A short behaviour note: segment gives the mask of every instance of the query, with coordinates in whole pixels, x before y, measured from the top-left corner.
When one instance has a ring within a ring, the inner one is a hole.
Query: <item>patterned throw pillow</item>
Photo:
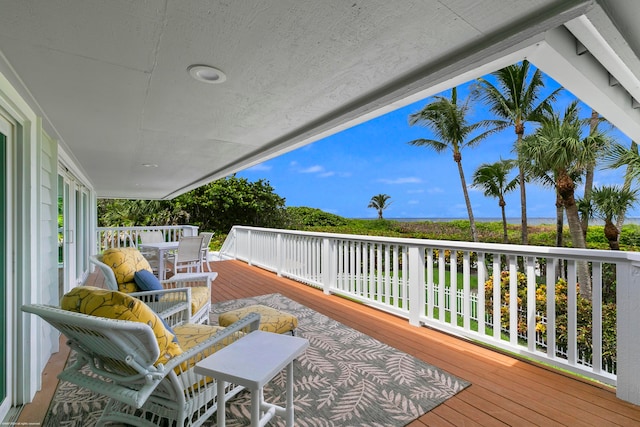
[[[128,293],[137,291],[138,290],[134,280],[134,276],[137,271],[145,270],[154,273],[149,263],[136,247],[128,247],[126,248],[111,248],[104,251],[102,260],[106,265],[110,266],[114,273],[120,291]]]
[[[166,329],[160,317],[141,301],[124,293],[87,286],[81,286],[73,289],[63,296],[61,303],[62,309],[94,316],[113,319],[133,321],[145,323],[152,328],[158,344],[160,355],[155,364],[165,363],[173,357],[180,355],[184,352],[177,342],[173,341],[174,335]]]

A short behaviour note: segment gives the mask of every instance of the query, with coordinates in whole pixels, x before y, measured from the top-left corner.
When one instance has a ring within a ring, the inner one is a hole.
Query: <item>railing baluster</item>
[[[466,250],[463,254],[463,298],[461,306],[462,308],[463,322],[463,326],[465,330],[469,331],[471,322],[472,307],[470,295],[471,295],[470,288],[470,253]]]
[[[426,279],[427,283],[426,296],[427,301],[426,314],[427,318],[434,318],[434,299],[435,295],[433,275],[434,275],[433,262],[434,264],[433,249],[428,247],[427,252],[427,275]]]
[[[546,298],[547,306],[546,304],[547,331],[546,335],[547,355],[548,358],[555,359],[556,355],[556,307],[555,303],[556,299],[556,271],[558,267],[558,259],[554,258],[546,258],[546,265],[547,270],[546,275],[546,287],[547,293]]]
[[[526,265],[527,291],[527,305],[526,309],[527,319],[527,343],[529,351],[534,351],[536,347],[536,288],[535,265],[536,259],[528,256],[525,261]]]
[[[495,252],[493,255],[493,335],[496,340],[501,340],[501,333],[502,329],[501,314],[502,301],[501,290],[501,263],[500,261],[501,255]]]
[[[595,373],[600,373],[602,369],[602,309],[603,305],[602,296],[602,263],[598,262],[593,262],[592,269],[592,348],[592,367]]]
[[[575,260],[569,260],[567,267],[568,272],[567,295],[567,334],[568,340],[567,355],[567,359],[570,365],[575,365],[577,360],[577,338],[576,340],[577,325],[577,264]]]
[[[508,256],[509,266],[509,298],[508,302],[509,316],[509,340],[512,345],[518,345],[518,293],[517,256]]]

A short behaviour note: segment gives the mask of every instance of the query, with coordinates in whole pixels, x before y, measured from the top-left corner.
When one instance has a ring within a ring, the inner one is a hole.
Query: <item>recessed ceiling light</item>
[[[191,76],[195,79],[202,82],[214,84],[221,83],[226,81],[226,75],[220,70],[216,68],[206,65],[191,65],[187,69]]]
[[[145,163],[141,165],[148,168],[156,168],[159,166],[156,164],[149,163]]]

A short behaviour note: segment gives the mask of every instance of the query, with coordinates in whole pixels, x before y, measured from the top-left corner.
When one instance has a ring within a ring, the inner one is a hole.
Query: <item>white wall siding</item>
[[[12,406],[18,406],[31,400],[40,387],[42,370],[53,352],[58,351],[59,333],[35,316],[23,314],[20,309],[22,305],[30,303],[56,304],[59,298],[58,290],[57,211],[57,166],[60,154],[57,141],[53,140],[44,132],[41,118],[36,114],[37,106],[23,88],[18,80],[9,81],[7,77],[13,73],[0,65],[0,111],[15,127],[13,140],[8,144],[10,174],[7,178],[8,196],[8,225],[7,239],[12,252],[4,254],[10,276],[7,293],[9,310],[5,319],[0,320],[10,326],[9,337],[13,344],[9,348],[10,369],[8,373],[11,386],[9,391]],[[90,199],[96,201],[93,192],[89,189]],[[90,224],[95,224],[95,218],[86,218]],[[95,216],[95,207],[89,215]],[[0,413],[0,422],[6,414]]]
[[[60,296],[58,290],[58,274],[57,197],[57,142],[51,139],[43,132],[39,159],[40,165],[40,210],[39,214],[40,218],[39,277],[39,300],[46,304],[58,305]],[[39,332],[41,333],[42,347],[40,353],[39,368],[43,370],[51,354],[59,350],[59,332],[47,325],[43,325]]]

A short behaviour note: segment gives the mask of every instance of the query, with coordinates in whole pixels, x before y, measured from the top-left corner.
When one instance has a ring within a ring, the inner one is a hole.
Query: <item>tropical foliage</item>
[[[609,243],[610,249],[615,250],[619,250],[619,243],[618,239],[620,232],[614,222],[637,202],[637,191],[614,186],[604,186],[594,189],[591,198],[594,215],[605,222],[604,233]]]
[[[503,243],[508,243],[508,235],[506,214],[505,209],[506,203],[504,197],[507,193],[512,191],[517,188],[518,182],[516,178],[509,180],[509,174],[514,166],[514,162],[510,160],[501,160],[492,164],[484,163],[475,172],[473,178],[473,186],[482,189],[486,197],[498,198],[498,205],[500,206],[503,226]]]
[[[616,358],[616,306],[614,297],[615,293],[604,293],[604,299],[602,307],[602,331],[603,335],[602,344],[602,359],[604,364],[611,367],[615,370]],[[580,359],[591,362],[593,353],[592,326],[592,312],[593,308],[590,299],[583,298],[574,288],[576,293],[577,309],[577,348]],[[555,285],[555,305],[556,349],[566,352],[569,342],[567,307],[569,290],[565,279],[559,279]],[[536,327],[539,342],[548,343],[547,326],[547,289],[545,284],[537,284],[535,293]],[[525,337],[528,331],[527,316],[527,280],[524,274],[518,272],[517,281],[517,304],[518,308],[517,321],[518,336]],[[508,271],[502,271],[500,275],[500,289],[501,301],[500,326],[502,331],[510,332],[509,293],[510,276]],[[490,319],[493,315],[493,276],[485,282],[485,311]]]
[[[388,208],[391,202],[389,202],[390,196],[386,194],[379,194],[372,197],[368,205],[368,208],[376,209],[378,215],[378,219],[383,219],[383,211]]]
[[[544,111],[548,111],[562,88],[556,89],[543,99],[542,94],[544,83],[541,71],[532,67],[528,61],[524,61],[505,67],[491,74],[490,78],[478,78],[474,93],[475,97],[488,106],[489,110],[501,121],[501,127],[513,126],[517,137],[514,148],[517,153],[525,133],[525,123],[530,122],[538,122],[542,119]],[[522,160],[519,156],[519,181],[521,201],[521,226],[522,244],[528,244],[528,230],[526,190],[526,179]]]
[[[169,201],[105,200],[100,200],[98,204],[98,221],[100,226],[169,225],[188,223],[199,226],[201,230],[215,231],[226,234],[235,225],[247,225],[269,227],[279,227],[285,225],[284,209],[285,199],[277,195],[267,181],[261,180],[250,182],[246,179],[232,176],[198,188]]]
[[[452,88],[450,98],[438,95],[420,111],[410,115],[409,120],[410,125],[421,125],[431,130],[435,139],[422,138],[410,141],[410,145],[428,147],[439,153],[448,150],[452,152],[454,161],[457,167],[470,223],[472,241],[477,242],[478,236],[462,164],[462,149],[475,146],[499,129],[495,121],[485,120],[474,123],[469,123],[469,99],[458,103],[457,88]]]

